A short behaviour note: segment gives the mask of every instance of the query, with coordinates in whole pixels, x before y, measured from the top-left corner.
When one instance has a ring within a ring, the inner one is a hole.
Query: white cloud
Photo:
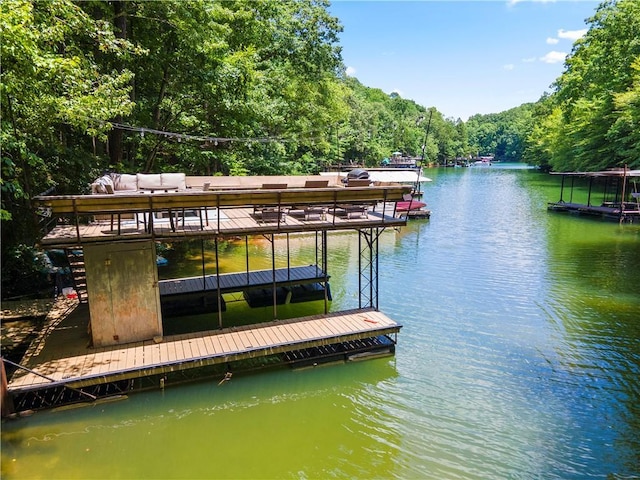
[[[551,64],[563,62],[568,54],[564,52],[552,51],[540,58],[540,61]]]
[[[546,43],[549,44],[556,44],[560,41],[559,40],[558,38],[549,37],[546,39]]]
[[[355,75],[356,71],[356,70],[354,67],[348,66],[345,71],[346,75],[352,77]]]
[[[536,57],[527,57],[529,58],[524,58],[523,57],[522,62],[527,63],[532,63],[536,61]]]
[[[564,39],[568,39],[574,41],[580,38],[586,34],[587,33],[587,29],[575,30],[567,30],[562,29],[558,30],[558,37]]]
[[[543,3],[554,3],[557,1],[555,0],[507,0],[507,5],[511,7],[511,6],[515,6],[516,4],[528,1]]]
[[[507,64],[503,66],[503,67],[504,70],[508,70],[509,71],[514,69],[516,67],[512,64]]]

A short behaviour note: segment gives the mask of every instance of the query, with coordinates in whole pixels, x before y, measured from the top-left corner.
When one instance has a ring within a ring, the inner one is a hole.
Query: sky
[[[585,21],[594,14],[599,2],[588,0],[416,0],[411,1],[333,0],[330,9],[331,14],[339,19],[344,29],[340,36],[343,60],[349,75],[358,79],[363,85],[380,89],[387,93],[397,92],[402,98],[410,99],[425,107],[434,107],[448,118],[467,120],[471,115],[501,112],[528,102],[535,102],[546,92],[552,91],[551,84],[564,72],[564,59],[571,51],[574,41],[586,32],[588,25]]]

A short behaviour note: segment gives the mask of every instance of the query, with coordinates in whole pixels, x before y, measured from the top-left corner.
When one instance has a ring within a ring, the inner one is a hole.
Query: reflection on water
[[[627,478],[640,475],[640,287],[640,226],[601,222],[546,211],[546,202],[557,200],[559,180],[529,170],[494,167],[430,170],[431,183],[424,185],[425,199],[433,213],[430,220],[413,221],[399,232],[388,230],[380,238],[380,309],[403,325],[395,358],[297,371],[275,371],[237,377],[219,386],[216,380],[134,395],[127,400],[69,411],[39,413],[29,418],[2,424],[2,477],[8,478],[607,478]],[[332,310],[357,307],[357,235],[329,236],[329,270],[333,297]],[[263,239],[245,244],[243,240],[225,243],[222,272],[244,270],[244,252],[250,248],[252,269],[271,267],[271,245]],[[183,261],[172,260],[165,276],[202,275],[201,247],[196,244]],[[312,236],[289,238],[292,264],[314,263],[315,249]],[[286,240],[276,240],[276,261],[286,266]],[[215,273],[211,246],[205,248],[205,273]],[[237,316],[271,313],[246,309],[239,303],[231,306]],[[297,315],[319,308],[306,305]]]
[[[372,425],[368,418],[385,419],[378,405],[365,399],[382,396],[386,386],[397,374],[393,362],[387,359],[306,370],[270,372],[258,375],[237,376],[222,385],[211,381],[171,388],[163,392],[142,393],[122,401],[63,412],[46,412],[20,421],[20,427],[3,433],[3,478],[180,478],[281,478],[284,467],[294,478],[300,473],[313,478],[325,477],[328,473],[342,478],[359,476],[358,463],[350,459],[364,454],[376,456],[378,435],[382,435],[389,443],[398,444],[398,432],[384,421]],[[393,457],[379,453],[376,463],[387,471]],[[371,425],[369,432],[362,428],[363,423]]]

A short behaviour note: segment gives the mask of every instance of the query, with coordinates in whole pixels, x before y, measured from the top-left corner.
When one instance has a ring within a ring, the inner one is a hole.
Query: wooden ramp
[[[219,330],[166,337],[159,344],[152,340],[123,345],[98,348],[88,348],[77,340],[84,336],[76,329],[58,327],[41,343],[35,342],[35,348],[26,354],[22,365],[32,371],[17,370],[9,382],[9,392],[13,395],[63,385],[78,388],[136,378],[266,356],[308,348],[397,333],[402,327],[382,313],[371,309],[362,309],[323,315],[318,315]]]

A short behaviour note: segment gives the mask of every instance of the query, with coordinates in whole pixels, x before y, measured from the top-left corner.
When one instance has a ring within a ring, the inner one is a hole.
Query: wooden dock
[[[411,210],[407,212],[405,212],[408,219],[429,219],[431,215],[431,211],[426,209],[420,209],[418,210]]]
[[[20,363],[32,371],[17,370],[9,382],[9,392],[15,396],[29,392],[65,385],[76,389],[123,380],[219,364],[225,364],[243,359],[263,357],[284,352],[397,333],[402,327],[382,313],[371,309],[353,310],[329,314],[274,321],[254,325],[165,337],[158,344],[154,340],[100,348],[87,348],[86,343],[86,306],[80,305],[76,312],[39,341],[35,342]]]
[[[397,227],[406,225],[406,219],[396,217],[395,202],[403,198],[405,187],[292,189],[280,191],[199,192],[119,195],[95,195],[56,197],[38,197],[33,201],[53,218],[66,218],[66,222],[60,222],[42,238],[41,244],[48,248],[57,248],[86,243],[141,240],[148,239],[171,242],[196,238],[209,238],[220,235],[252,235],[293,232],[343,230],[366,228]],[[356,206],[361,213],[354,215],[352,210]],[[274,216],[273,211],[283,213]]]
[[[620,205],[615,206],[601,205],[599,206],[568,202],[554,202],[547,205],[550,211],[575,213],[576,214],[600,217],[609,220],[616,220],[631,223],[636,222],[640,220],[640,204],[626,204],[623,210]]]
[[[556,202],[551,202],[547,205],[549,211],[561,212],[598,217],[605,220],[616,220],[622,223],[631,223],[640,221],[640,194],[637,190],[637,180],[640,176],[640,170],[629,170],[626,165],[622,168],[615,168],[601,171],[579,172],[551,172],[552,175],[560,175],[562,179],[560,190],[560,199]],[[582,188],[587,188],[587,194],[586,203],[579,203],[574,201],[574,187],[577,181]],[[570,201],[564,201],[566,189]],[[570,179],[570,184],[565,187],[565,182]],[[601,200],[595,199],[603,195]]]
[[[359,305],[366,308],[328,313],[327,231],[354,230],[368,248],[359,250],[358,267],[360,277],[371,282],[370,273],[378,257],[377,237],[387,228],[406,226],[406,217],[397,218],[396,205],[409,190],[406,186],[313,188],[257,189],[147,193],[53,196],[36,197],[34,201],[46,230],[40,244],[45,248],[83,248],[88,293],[99,292],[57,324],[48,326],[27,351],[8,383],[8,393],[16,405],[15,411],[52,407],[147,388],[163,388],[167,384],[196,378],[279,365],[315,365],[319,363],[393,354],[400,325],[378,311],[378,288],[365,292],[359,287]],[[215,239],[216,250],[218,237],[263,235],[273,242],[276,234],[316,232],[316,253],[321,252],[321,264],[283,268],[266,270],[207,275],[189,278],[158,281],[154,242],[172,242],[196,239]],[[273,321],[223,328],[224,292],[255,292],[266,289],[274,310]],[[219,329],[162,337],[161,318],[183,296],[190,304],[182,310],[191,312],[202,295],[202,305],[218,312]],[[287,299],[294,299],[295,289],[311,290],[300,295],[299,302],[321,290],[325,304],[325,314],[275,321],[278,290],[289,289]]]

